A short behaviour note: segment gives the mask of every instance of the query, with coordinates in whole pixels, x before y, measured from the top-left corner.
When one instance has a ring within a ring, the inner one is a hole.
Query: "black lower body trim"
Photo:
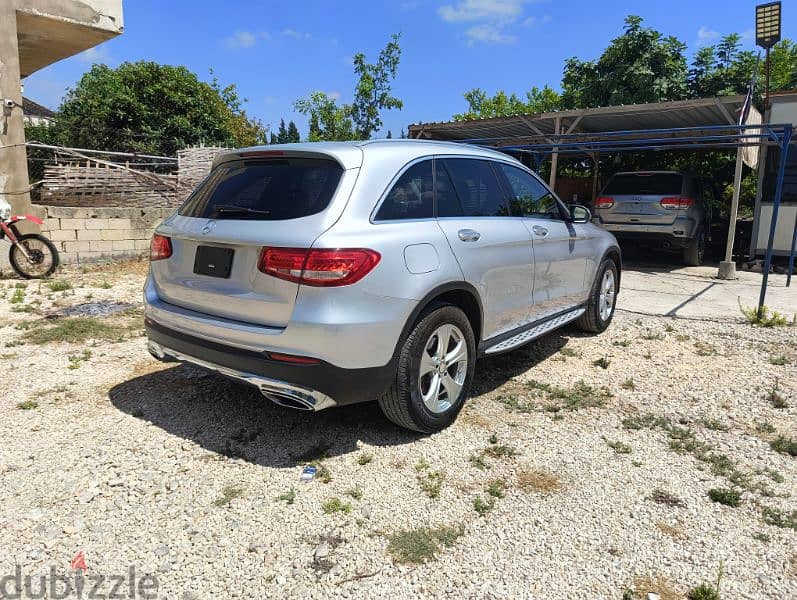
[[[393,360],[385,366],[356,369],[348,369],[335,366],[325,362],[309,365],[294,365],[271,360],[263,353],[234,347],[206,340],[165,327],[148,318],[145,322],[146,333],[149,339],[169,349],[206,362],[236,370],[261,376],[318,391],[330,397],[339,405],[375,400],[385,393],[396,374],[396,366]]]

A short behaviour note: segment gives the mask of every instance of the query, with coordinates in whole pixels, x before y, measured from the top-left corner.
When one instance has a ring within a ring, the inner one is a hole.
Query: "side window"
[[[510,201],[512,213],[529,217],[556,219],[561,219],[562,217],[559,205],[556,199],[547,187],[530,174],[516,167],[503,163],[497,163],[497,166],[506,179],[511,197]]]
[[[438,188],[438,217],[465,216],[509,216],[509,212],[506,199],[490,164],[487,160],[451,158],[437,161],[449,175],[455,194],[451,194],[451,199],[441,201],[443,195]]]
[[[380,221],[391,220],[433,218],[433,186],[432,159],[417,163],[406,170],[395,183],[383,202],[376,215],[375,220]]]

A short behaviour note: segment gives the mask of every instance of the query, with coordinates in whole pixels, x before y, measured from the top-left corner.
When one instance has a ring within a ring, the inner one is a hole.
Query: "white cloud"
[[[704,46],[709,45],[715,41],[720,37],[720,33],[705,26],[701,26],[697,33],[697,40],[696,44],[700,46]]]
[[[468,45],[473,45],[477,42],[481,42],[501,44],[514,42],[517,38],[512,35],[504,33],[504,29],[496,25],[486,24],[481,24],[469,28],[464,32],[468,40]]]
[[[340,99],[341,95],[342,94],[338,91],[332,90],[334,91],[327,92],[327,96],[336,101]]]
[[[302,32],[289,28],[285,28],[287,29],[283,29],[282,34],[284,36],[299,40],[308,39],[311,37],[311,34],[306,32]]]
[[[97,47],[92,47],[78,54],[78,59],[83,62],[92,64],[99,63],[104,63],[110,61],[110,56],[107,51],[102,45]]]
[[[499,43],[513,43],[517,38],[508,30],[523,17],[524,5],[541,0],[459,0],[454,3],[441,6],[438,10],[438,14],[443,21],[450,23],[466,23],[471,25],[464,32],[468,45],[473,45],[478,42],[498,44]],[[527,17],[522,24],[529,25],[539,22],[548,22],[550,17]]]
[[[238,31],[224,40],[226,44],[229,48],[250,48],[255,46],[257,42],[257,35],[248,31]]]
[[[523,21],[523,25],[526,26],[542,25],[550,23],[554,19],[549,15],[544,15],[540,17],[536,16],[529,16]]]
[[[454,6],[448,5],[441,6],[437,12],[445,22],[469,22],[486,20],[491,21],[512,22],[518,19],[522,12],[522,5],[529,0],[462,0]]]

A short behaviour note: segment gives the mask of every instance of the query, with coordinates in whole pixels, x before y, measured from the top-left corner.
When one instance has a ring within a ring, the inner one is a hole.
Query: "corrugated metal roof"
[[[517,139],[542,136],[555,134],[558,120],[561,134],[592,133],[634,130],[642,130],[736,124],[745,99],[744,95],[711,98],[617,106],[470,120],[416,124],[409,126],[409,137],[425,139],[448,140],[494,140],[496,145],[516,143]]]

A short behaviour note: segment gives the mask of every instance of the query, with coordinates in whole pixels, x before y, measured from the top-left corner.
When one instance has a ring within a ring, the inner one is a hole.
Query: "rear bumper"
[[[221,344],[176,331],[147,318],[145,324],[150,353],[159,360],[188,362],[216,371],[225,376],[246,382],[258,388],[264,396],[283,406],[317,411],[333,406],[350,404],[376,399],[384,393],[395,376],[395,365],[392,361],[383,367],[352,369],[337,367],[323,361],[319,364],[305,365],[288,364],[270,360],[265,353]]]
[[[674,223],[661,225],[653,224],[629,224],[603,223],[599,220],[593,221],[599,226],[615,235],[618,240],[626,239],[647,240],[662,242],[667,241],[676,246],[682,246],[697,234],[697,224],[693,219],[685,218],[677,218]]]

